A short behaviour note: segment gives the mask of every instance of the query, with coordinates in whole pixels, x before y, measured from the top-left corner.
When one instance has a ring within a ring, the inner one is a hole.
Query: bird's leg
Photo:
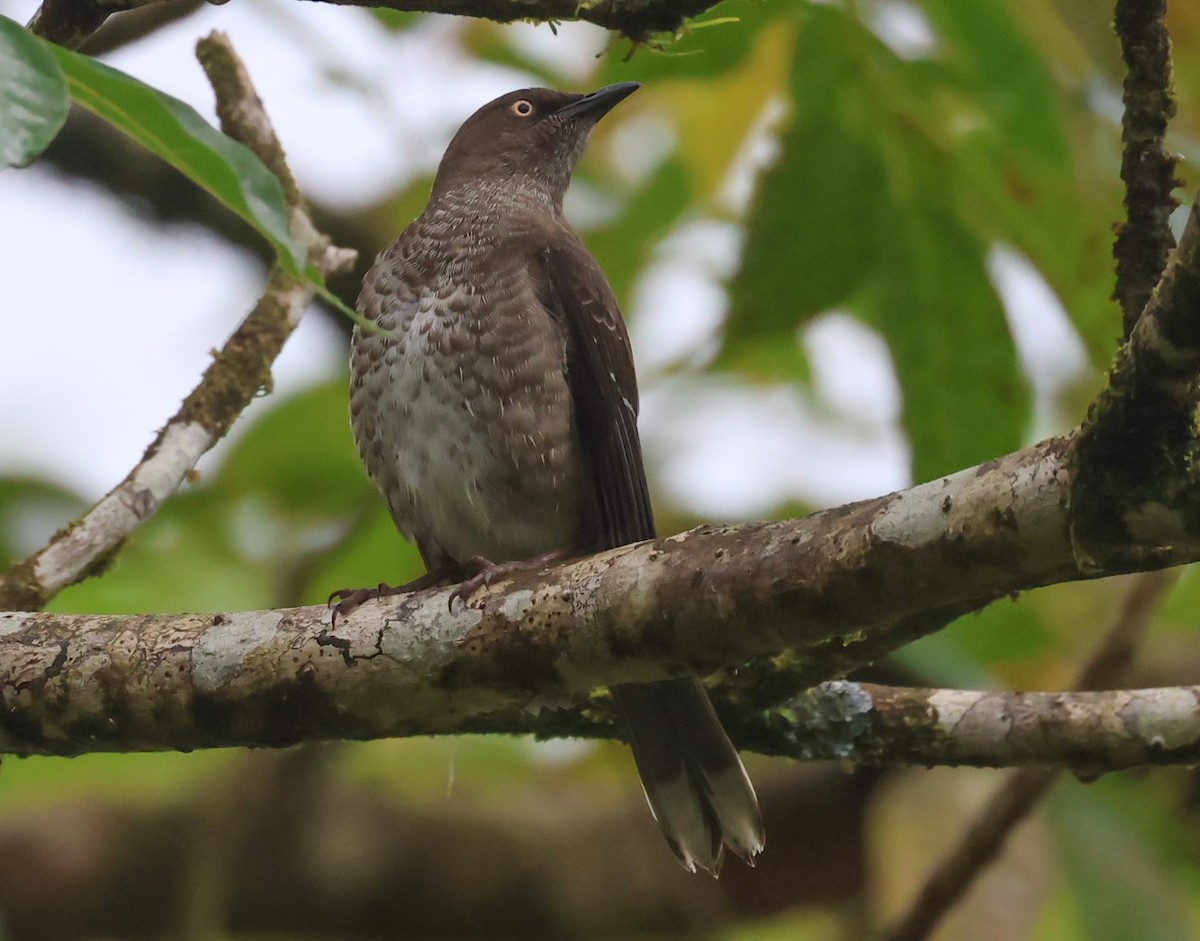
[[[447,564],[410,581],[397,586],[392,586],[382,583],[373,588],[343,589],[332,592],[326,604],[332,606],[331,627],[336,627],[337,618],[347,616],[366,601],[450,584],[462,577],[462,567]]]
[[[464,563],[463,570],[475,570],[474,574],[461,583],[450,595],[449,604],[452,611],[455,600],[460,600],[465,604],[478,589],[485,586],[490,586],[505,575],[520,571],[538,570],[554,562],[562,560],[570,555],[568,551],[559,549],[547,552],[531,558],[499,563],[495,563],[481,556],[476,556]]]

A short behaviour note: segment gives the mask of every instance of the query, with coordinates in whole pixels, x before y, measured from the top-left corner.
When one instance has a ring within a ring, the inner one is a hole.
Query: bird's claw
[[[336,627],[339,616],[344,618],[366,601],[395,593],[395,589],[385,583],[380,583],[375,588],[341,589],[332,592],[327,599],[327,606],[332,608],[330,625],[331,629]]]
[[[476,572],[452,590],[448,600],[448,610],[454,614],[454,601],[461,601],[465,607],[473,595],[482,587],[490,587],[501,578],[514,572],[538,570],[543,568],[548,564],[562,558],[567,554],[560,550],[556,550],[528,559],[495,563],[481,556],[474,557],[463,566],[464,570]]]
[[[469,560],[464,567],[467,571],[474,569],[475,573],[459,584],[451,593],[448,599],[448,609],[450,613],[454,613],[454,606],[456,601],[462,602],[463,607],[467,606],[472,595],[482,587],[490,587],[499,576],[512,568],[513,563],[494,563],[480,555]]]

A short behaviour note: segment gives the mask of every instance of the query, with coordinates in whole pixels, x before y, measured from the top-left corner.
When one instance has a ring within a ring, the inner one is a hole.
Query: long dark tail
[[[718,876],[725,846],[751,865],[764,844],[764,831],[756,795],[735,748],[725,733],[699,680],[691,676],[664,681],[618,685],[610,690],[630,733],[630,740],[647,801],[670,846],[686,869],[694,872],[698,867]]]

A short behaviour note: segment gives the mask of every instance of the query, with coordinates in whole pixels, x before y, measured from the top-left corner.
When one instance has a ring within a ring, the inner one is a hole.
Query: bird
[[[444,151],[426,208],[375,261],[363,281],[357,309],[377,329],[354,328],[351,346],[351,424],[359,455],[399,529],[419,550],[428,572],[405,585],[339,591],[331,595],[335,618],[374,597],[463,581],[454,594],[465,599],[504,572],[656,538],[637,425],[638,391],[629,335],[605,273],[563,216],[563,201],[573,172],[597,121],[640,86],[624,81],[583,95],[538,87],[511,91],[482,106],[464,122]],[[685,869],[719,875],[725,848],[752,865],[765,841],[755,790],[699,679],[686,675],[661,681],[618,684],[610,689],[616,710],[624,722],[647,801],[670,846]]]

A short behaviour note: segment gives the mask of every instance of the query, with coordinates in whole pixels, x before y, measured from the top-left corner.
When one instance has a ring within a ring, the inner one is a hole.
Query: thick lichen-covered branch
[[[332,628],[325,608],[194,615],[116,617],[33,613],[0,615],[0,751],[26,754],[290,744],[304,739],[359,738],[488,730],[566,734],[559,711],[576,708],[593,689],[613,682],[657,678],[683,669],[704,673],[787,652],[787,662],[812,680],[828,679],[944,624],[947,609],[967,610],[1022,589],[1083,577],[1067,540],[1066,496],[1070,479],[1061,460],[1069,442],[1056,439],[911,490],[793,520],[698,530],[593,556],[540,573],[524,572],[477,593],[470,606],[448,611],[448,589],[368,603]],[[1200,539],[1160,558],[1164,565],[1200,559]],[[518,713],[544,717],[542,726],[507,721]],[[852,654],[830,660],[833,646]]]
[[[1109,383],[1093,405],[1072,451],[1071,536],[1080,565],[1097,572],[1110,567],[1156,568],[1155,558],[1182,541],[1189,541],[1200,522],[1197,499],[1197,377],[1200,372],[1200,218],[1194,203],[1182,238],[1145,309],[1110,370]]]

